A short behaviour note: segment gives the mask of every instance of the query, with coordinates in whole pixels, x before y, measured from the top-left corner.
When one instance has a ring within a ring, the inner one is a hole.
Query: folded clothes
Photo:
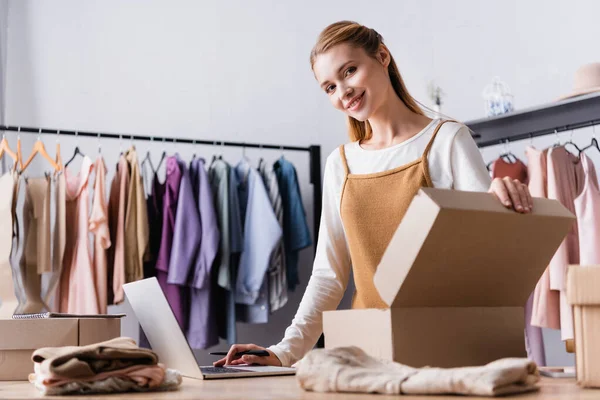
[[[86,381],[76,380],[65,382],[57,386],[53,385],[47,386],[33,374],[30,376],[30,380],[43,395],[91,394],[101,394],[131,392],[164,391],[177,390],[182,381],[181,375],[178,371],[155,366],[145,368],[160,368],[162,371],[163,381],[156,387],[151,387],[148,383],[149,378],[147,372],[142,369],[132,372],[127,377],[121,376],[111,376],[102,380],[92,381]]]
[[[158,356],[150,350],[138,347],[132,338],[120,337],[107,341],[85,346],[72,346],[40,348],[33,353],[32,360],[39,365],[39,371],[46,379],[90,379],[99,373],[122,369],[135,365],[156,365],[158,361]]]
[[[169,369],[158,363],[158,356],[150,350],[138,348],[133,339],[123,337],[86,346],[70,346],[38,349],[33,353],[34,369],[35,373],[30,375],[29,380],[44,394],[62,394],[113,393],[131,391],[172,390],[177,388],[181,383],[181,374],[177,371]]]
[[[79,380],[90,382],[103,380],[112,377],[130,377],[134,380],[139,381],[141,385],[145,385],[151,388],[158,387],[164,378],[165,372],[164,366],[160,364],[150,366],[144,365],[137,365],[118,370],[109,371],[100,373],[92,377],[84,379],[67,379],[63,378],[57,379],[48,378],[39,372],[39,364],[35,364],[34,367],[36,380],[37,378],[46,386],[60,386],[67,383]]]
[[[535,363],[525,358],[507,358],[495,361],[483,366],[454,368],[414,368],[391,361],[379,360],[368,355],[358,347],[341,347],[329,350],[319,349],[310,351],[297,365],[296,377],[301,387],[306,390],[321,392],[356,392],[394,394],[455,394],[462,395],[495,396],[522,393],[538,390],[539,372]]]

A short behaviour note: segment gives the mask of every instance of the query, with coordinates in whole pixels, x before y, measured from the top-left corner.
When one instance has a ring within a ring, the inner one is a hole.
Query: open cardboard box
[[[546,267],[575,220],[574,216],[556,200],[534,199],[534,211],[529,214],[520,214],[506,208],[491,194],[423,188],[416,195],[390,242],[375,274],[374,283],[380,295],[391,308],[341,310],[325,312],[323,323],[326,348],[355,345],[376,357],[415,366],[453,367],[484,364],[503,357],[526,357],[524,338],[524,305]]]
[[[600,266],[589,266],[571,265],[568,270],[567,279],[567,300],[573,307],[575,346],[576,370],[578,384],[585,387],[600,387],[600,290]]]
[[[33,372],[32,354],[34,350],[43,347],[74,346],[82,346],[104,341],[120,336],[120,318],[48,318],[46,319],[0,319],[0,381],[13,380],[27,380],[29,374]]]

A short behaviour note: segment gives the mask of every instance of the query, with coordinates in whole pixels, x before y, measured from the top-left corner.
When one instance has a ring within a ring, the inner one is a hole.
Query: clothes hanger
[[[581,152],[583,152],[591,148],[594,148],[600,152],[600,147],[596,138],[595,131],[595,125],[593,125],[592,128],[593,130],[592,135],[591,144],[581,149]]]
[[[263,157],[263,145],[261,144],[259,144],[260,158],[259,157],[258,169],[260,170],[264,161]]]
[[[68,167],[71,162],[75,159],[77,155],[79,155],[83,157],[85,157],[85,154],[80,151],[78,144],[78,133],[76,130],[75,134],[76,138],[76,146],[74,150],[74,152],[71,158],[66,162],[65,167]]]
[[[216,151],[215,149],[215,152],[212,157],[211,161],[211,165],[215,162],[217,158]],[[215,140],[213,143],[213,146],[217,147],[217,143]]]
[[[554,132],[556,137],[556,141],[554,145],[553,144],[553,148],[556,148],[561,146],[560,142],[560,138],[557,129],[555,129]]]
[[[505,161],[509,163],[515,163],[519,160],[518,159],[512,152],[509,147],[509,139],[506,139],[505,143],[504,141],[504,153],[499,156],[499,158],[501,158]]]
[[[250,160],[246,153],[246,146],[244,142],[242,145],[242,160],[246,162],[250,163]]]
[[[197,155],[196,154],[197,144],[195,139],[194,138],[192,142],[193,150],[192,161],[196,159]]]
[[[14,163],[13,170],[16,169],[17,163],[18,165],[19,159],[18,154],[13,151],[11,149],[5,136],[5,132],[4,131],[2,135],[2,139],[0,142],[0,159],[2,158],[4,154],[8,155],[9,156],[13,159]]]
[[[155,170],[152,162],[150,153],[150,149],[148,149],[144,158],[141,163],[142,169],[147,162],[150,166],[152,172],[156,174],[156,170]],[[150,139],[151,145],[150,147],[152,147],[152,144],[154,140],[154,139],[151,135]]]
[[[59,171],[63,170],[64,166],[62,161],[60,145],[59,137],[60,133],[60,130],[57,130],[56,143],[56,155],[55,160],[57,164],[59,167]]]
[[[55,161],[55,160],[50,157],[45,148],[43,141],[41,140],[41,136],[42,130],[40,129],[38,133],[38,139],[34,144],[32,152],[27,161],[23,164],[21,158],[21,171],[24,171],[30,164],[33,160],[36,155],[39,154],[43,156],[49,163],[55,171],[59,171],[60,169],[59,165]],[[19,149],[20,147],[20,140],[19,142]]]
[[[582,151],[572,140],[573,134],[573,130],[571,130],[570,137],[569,141],[565,142],[564,146],[565,148],[566,149],[568,145],[569,145],[575,148],[576,154],[578,156],[580,155]]]

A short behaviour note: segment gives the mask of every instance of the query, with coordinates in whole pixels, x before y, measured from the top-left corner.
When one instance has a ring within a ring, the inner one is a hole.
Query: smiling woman
[[[269,356],[235,355],[244,351],[265,349],[254,344],[234,345],[226,356],[215,365],[249,363],[290,366],[303,357],[315,344],[322,331],[322,312],[337,308],[344,294],[352,268],[356,290],[352,302],[353,308],[387,308],[373,284],[373,277],[382,255],[414,196],[422,186],[467,191],[491,191],[506,206],[523,213],[531,210],[532,201],[526,186],[510,179],[490,181],[486,167],[468,128],[459,122],[428,118],[408,92],[392,56],[380,35],[374,30],[353,22],[343,21],[332,24],[323,31],[311,53],[310,62],[316,79],[334,107],[347,115],[351,142],[341,146],[328,157],[325,169],[322,221],[312,275],[296,315],[281,342],[268,348]]]
[[[408,91],[397,66],[382,38],[375,30],[345,21],[332,24],[323,31],[317,44],[311,52],[310,61],[315,77],[329,97],[334,107],[343,111],[347,110],[350,130],[349,134],[352,141],[371,138],[372,128],[366,116],[371,115],[370,111],[379,107],[386,99],[400,101],[414,114],[425,115]],[[365,94],[378,96],[367,107],[363,107]],[[327,73],[331,65],[335,72],[331,77]],[[350,99],[344,96],[348,89],[352,90]],[[337,69],[335,63],[345,59]],[[371,89],[372,93],[366,93],[367,88]],[[359,103],[353,104],[358,99]],[[382,65],[388,68],[381,68]]]

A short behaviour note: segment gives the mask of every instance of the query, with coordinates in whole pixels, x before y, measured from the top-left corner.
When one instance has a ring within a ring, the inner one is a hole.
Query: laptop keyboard
[[[201,369],[202,373],[207,374],[213,374],[230,373],[249,372],[249,371],[241,369],[230,368],[218,367],[201,367]]]

